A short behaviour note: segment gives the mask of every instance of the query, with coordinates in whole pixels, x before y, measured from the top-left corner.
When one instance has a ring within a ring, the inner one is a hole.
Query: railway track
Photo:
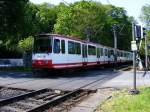
[[[57,90],[45,89],[41,89],[39,90],[28,92],[24,94],[19,95],[12,97],[0,100],[0,111],[3,112],[43,112],[41,111],[50,112],[55,112],[66,111],[68,110],[78,102],[82,100],[82,99],[86,97],[91,93],[96,91],[87,90],[77,89],[73,91],[63,91]]]
[[[92,93],[96,91],[91,89],[91,88],[107,79],[108,78],[107,76],[102,78],[101,78],[88,83],[72,91],[65,91],[48,89],[46,88],[38,90],[34,91],[36,90],[31,91],[21,90],[22,91],[18,93],[20,94],[10,95],[12,97],[9,97],[1,98],[1,92],[0,95],[0,112],[43,112],[41,111],[48,112],[54,112],[67,111],[73,106],[80,101],[88,96]],[[0,91],[3,91],[3,87],[0,87]],[[14,91],[16,90],[14,89],[13,89]],[[90,87],[90,90],[87,89],[89,89]]]

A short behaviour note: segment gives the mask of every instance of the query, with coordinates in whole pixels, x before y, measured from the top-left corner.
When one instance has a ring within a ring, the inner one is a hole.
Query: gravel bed
[[[6,99],[12,97],[23,94],[24,94],[28,91],[16,89],[8,88],[1,88],[0,91],[0,100]]]

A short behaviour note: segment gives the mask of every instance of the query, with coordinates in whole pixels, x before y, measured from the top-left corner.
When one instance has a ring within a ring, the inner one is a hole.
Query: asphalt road
[[[94,69],[90,70],[73,72],[65,74],[48,74],[47,76],[43,76],[43,74],[37,75],[39,76],[35,76],[31,73],[7,72],[0,72],[0,86],[11,87],[27,89],[35,90],[43,88],[59,89],[64,90],[71,90],[76,89],[85,85],[91,82],[96,81],[95,83],[84,88],[89,89],[95,89],[100,88],[101,85],[105,82],[119,75],[120,74],[119,72],[115,72],[111,70],[106,70],[100,69],[94,70],[96,69],[92,70]]]
[[[35,90],[43,88],[59,89],[64,90],[73,90],[83,86],[94,81],[98,81],[84,88],[89,89],[96,89],[108,87],[118,88],[122,88],[127,87],[132,88],[133,82],[133,72],[131,71],[116,71],[99,69],[96,70],[88,70],[80,72],[79,71],[77,72],[65,74],[48,74],[48,76],[43,76],[43,74],[40,74],[40,76],[35,76],[31,73],[27,73],[11,72],[0,72],[0,86],[10,87],[28,89]],[[150,86],[150,72],[148,72],[145,74],[146,73],[141,71],[137,72],[137,85],[140,86]]]

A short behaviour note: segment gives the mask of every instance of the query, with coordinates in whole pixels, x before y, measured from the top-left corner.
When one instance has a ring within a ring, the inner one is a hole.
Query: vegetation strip
[[[128,90],[123,90],[115,92],[111,98],[107,100],[101,105],[98,108],[96,112],[111,112],[109,111],[114,112],[149,112],[150,108],[149,104],[150,102],[150,89],[149,87],[145,87],[145,88],[140,89],[140,94],[136,95],[132,95],[128,94]]]
[[[0,67],[0,71],[6,71],[6,72],[10,71],[17,72],[31,72],[32,70],[32,68],[30,67],[22,67],[18,66],[20,67],[16,66],[14,67]]]

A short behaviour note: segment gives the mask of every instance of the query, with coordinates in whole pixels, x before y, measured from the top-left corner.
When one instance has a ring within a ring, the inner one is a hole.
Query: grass
[[[18,72],[31,72],[32,70],[32,68],[30,67],[2,67],[1,66],[0,71],[5,71]]]
[[[148,88],[149,87],[140,89],[140,94],[136,95],[129,95],[127,90],[123,90],[121,91],[115,92],[112,98],[103,103],[103,104],[99,106],[96,112],[150,112],[150,87]]]

